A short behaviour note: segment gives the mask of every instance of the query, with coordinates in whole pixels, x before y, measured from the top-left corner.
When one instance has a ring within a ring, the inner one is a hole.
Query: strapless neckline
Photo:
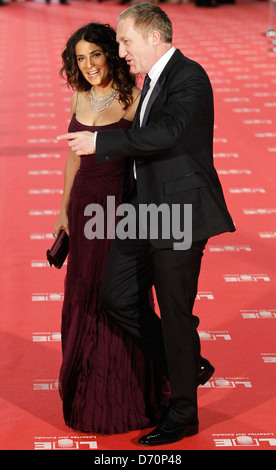
[[[127,123],[127,124],[131,125],[131,121],[128,120],[123,118],[123,117],[118,121],[109,124],[103,125],[89,125],[81,123],[76,117],[76,113],[73,113],[72,118],[73,119],[75,120],[78,125],[79,123],[79,125],[87,128],[100,129],[111,127],[115,125],[116,126],[123,122]]]

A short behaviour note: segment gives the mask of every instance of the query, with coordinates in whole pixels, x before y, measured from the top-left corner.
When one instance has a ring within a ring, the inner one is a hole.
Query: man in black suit
[[[134,173],[129,201],[139,214],[140,207],[167,207],[171,216],[175,207],[179,208],[179,218],[171,217],[169,230],[164,238],[164,220],[160,217],[145,227],[145,219],[138,217],[133,223],[137,234],[143,223],[143,236],[127,239],[117,236],[112,245],[105,272],[102,293],[103,308],[124,328],[133,336],[144,352],[148,354],[170,380],[171,394],[170,406],[166,415],[157,428],[139,440],[139,444],[149,446],[171,443],[198,432],[197,386],[210,378],[214,370],[210,363],[200,357],[200,345],[197,329],[199,321],[193,313],[203,252],[209,237],[236,229],[226,206],[221,186],[213,164],[213,134],[214,116],[212,88],[207,75],[200,65],[186,57],[172,46],[172,25],[165,12],[156,5],[140,4],[129,8],[120,15],[117,30],[120,56],[125,58],[130,67],[131,72],[148,74],[132,129],[98,132],[96,136],[96,151],[94,147],[94,134],[88,133],[67,134],[61,138],[69,138],[69,144],[79,155],[95,153],[97,163],[123,158],[134,159]],[[154,284],[161,315],[161,322],[150,306],[148,291]],[[179,233],[188,234],[188,239],[179,241]]]

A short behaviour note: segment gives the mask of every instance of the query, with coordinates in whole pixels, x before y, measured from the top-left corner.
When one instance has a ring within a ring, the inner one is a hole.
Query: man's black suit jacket
[[[199,64],[187,58],[177,49],[162,72],[150,98],[141,127],[127,130],[108,130],[97,134],[96,162],[100,163],[128,157],[135,160],[137,176],[137,191],[139,204],[152,204],[159,206],[165,203],[170,207],[174,204],[192,204],[192,241],[202,240],[221,233],[236,230],[227,208],[219,179],[213,163],[213,143],[214,109],[212,88],[207,74]],[[152,244],[161,248],[172,246],[173,235],[168,239],[151,240]]]

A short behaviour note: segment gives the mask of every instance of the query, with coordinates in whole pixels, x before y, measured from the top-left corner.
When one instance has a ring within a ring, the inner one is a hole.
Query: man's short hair
[[[135,27],[137,29],[146,37],[153,31],[157,31],[160,33],[162,41],[166,43],[172,43],[172,24],[169,18],[165,12],[159,7],[157,5],[144,3],[146,4],[140,4],[134,5],[130,7],[121,13],[118,18],[118,21],[128,18],[133,18]]]

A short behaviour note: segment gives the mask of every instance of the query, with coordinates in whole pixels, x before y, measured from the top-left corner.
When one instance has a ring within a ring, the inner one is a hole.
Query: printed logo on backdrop
[[[272,133],[271,132],[267,133],[255,133],[255,137],[260,138],[274,138],[276,137],[276,133]]]
[[[209,245],[208,248],[210,252],[217,252],[215,253],[222,252],[227,252],[225,253],[231,252],[231,253],[235,252],[239,252],[243,251],[250,252],[252,251],[252,248],[250,246],[244,245]]]
[[[214,296],[212,292],[210,291],[206,292],[198,292],[196,298],[196,300],[214,300]]]
[[[30,210],[29,213],[30,216],[55,216],[59,214],[59,210],[45,209],[47,210]]]
[[[63,192],[63,190],[61,189],[42,188],[40,189],[29,189],[28,193],[31,195],[49,195],[62,194]]]
[[[32,296],[32,301],[36,302],[43,301],[63,301],[64,299],[64,293],[33,293]]]
[[[237,389],[239,388],[252,389],[252,385],[251,381],[247,378],[248,377],[244,378],[236,377],[238,378],[221,378],[211,379],[205,384],[204,385],[200,385],[200,388],[207,388],[226,389]]]
[[[241,175],[245,174],[246,175],[250,175],[252,174],[251,170],[247,169],[231,169],[227,170],[225,169],[221,169],[217,171],[219,175]]]
[[[276,239],[276,232],[260,232],[259,234],[260,238],[265,239]]]
[[[264,120],[258,119],[254,119],[252,120],[244,120],[243,123],[247,125],[252,125],[257,124],[255,125],[265,124],[269,124],[269,125],[273,123],[273,121],[271,120]]]
[[[242,210],[245,215],[268,215],[275,214],[276,212],[276,208],[263,208],[255,209],[257,208],[248,209],[246,208]]]
[[[200,339],[201,340],[206,341],[210,341],[223,340],[228,341],[232,339],[228,331],[202,331],[198,332]]]
[[[48,138],[36,138],[38,139],[31,138],[33,139],[29,139],[26,141],[30,144],[34,144],[41,143],[45,144],[46,143],[55,143],[56,141],[56,139]]]
[[[52,240],[53,238],[53,234],[51,233],[34,233],[30,234],[30,239],[33,240]]]
[[[29,170],[28,173],[31,176],[47,176],[58,175],[58,176],[62,175],[62,171],[60,170]]]
[[[44,88],[42,89],[48,88],[52,88],[52,84],[50,83],[44,83],[42,82],[36,83],[32,82],[34,83],[30,83],[26,85],[30,88]]]
[[[48,261],[42,260],[38,261],[31,261],[31,267],[34,268],[48,268],[50,267],[50,263],[49,265]],[[67,261],[65,261],[64,264],[64,266],[67,265]]]
[[[249,102],[250,100],[249,98],[241,97],[233,97],[229,98],[224,98],[223,101],[226,102],[232,103],[241,102]]]
[[[274,309],[254,309],[252,310],[242,310],[240,311],[243,319],[276,319],[276,310]]]
[[[227,87],[223,88],[216,88],[216,93],[237,93],[235,92],[239,93],[240,91],[240,89],[238,88],[232,88]]]
[[[61,333],[59,332],[34,332],[32,335],[32,341],[35,342],[60,342],[61,340]]]
[[[55,113],[28,113],[28,117],[31,118],[46,118],[44,117],[49,118],[54,118],[56,117]],[[36,93],[39,94],[39,93],[40,92]]]
[[[56,301],[63,301],[64,299],[64,293],[33,293],[32,296],[32,300],[33,302]],[[208,291],[209,292],[198,292],[196,298],[196,300],[214,300],[214,296],[212,292]]]
[[[59,390],[59,383],[58,379],[37,379],[33,381],[33,390],[36,391],[53,391],[55,392]]]
[[[57,129],[57,126],[53,125],[45,125],[41,124],[39,125],[29,125],[28,128],[30,130],[53,130]]]
[[[229,191],[232,194],[254,194],[259,193],[263,194],[267,192],[266,191],[264,188],[248,188],[244,187],[246,188],[230,188]]]
[[[54,103],[50,102],[36,102],[31,103],[28,103],[28,106],[31,107],[54,107],[55,105]],[[55,142],[55,140],[52,141]]]
[[[52,436],[48,437],[44,436],[36,436],[34,439],[34,450],[93,450],[98,448],[97,443],[96,436],[90,435],[88,436],[68,436],[56,437]]]
[[[60,154],[52,153],[39,153],[35,154],[28,154],[28,158],[31,159],[48,159],[54,158],[52,159],[57,159],[61,158],[61,156]]]
[[[237,153],[225,153],[219,152],[221,153],[214,153],[214,158],[239,158],[239,154]]]
[[[276,362],[276,353],[261,353],[261,358],[262,358],[264,363],[267,364],[275,364]]]
[[[268,84],[266,83],[248,83],[243,85],[245,86],[243,87],[248,88],[268,88]]]
[[[234,108],[233,111],[235,113],[259,113],[261,112],[260,108]]]
[[[265,282],[270,282],[270,277],[266,274],[226,274],[224,275],[223,275],[225,282],[260,282],[258,281]]]
[[[33,97],[52,97],[54,96],[52,92],[30,92],[29,91],[28,96],[32,98]]]
[[[213,141],[215,143],[228,143],[228,139],[226,138],[220,137],[222,138],[214,138]]]
[[[240,447],[238,448],[247,447],[259,447],[263,449],[276,446],[276,439],[274,433],[232,433],[230,434],[213,434],[213,439],[216,447]]]

